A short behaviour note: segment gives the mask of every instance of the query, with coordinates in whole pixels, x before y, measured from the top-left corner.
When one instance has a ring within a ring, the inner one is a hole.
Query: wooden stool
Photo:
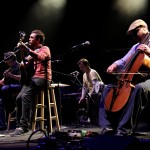
[[[7,131],[11,130],[10,129],[11,122],[16,120],[16,117],[12,117],[12,114],[16,112],[16,107],[15,110],[12,112],[8,114],[8,118],[7,127]]]
[[[7,127],[7,131],[11,130],[10,129],[11,123],[12,122],[16,121],[16,116],[15,114],[12,118],[12,116],[16,111],[16,106],[15,109],[11,112],[9,112],[8,116]],[[11,96],[15,98],[16,98],[20,91],[15,91],[17,92],[14,92]]]
[[[56,126],[58,131],[60,131],[60,126],[59,121],[57,108],[55,95],[54,88],[55,90],[55,85],[50,85],[49,88],[48,100],[49,106],[50,120],[50,124],[49,122],[50,126],[50,131],[52,134],[53,128],[52,129],[53,126],[53,119],[56,123]]]
[[[50,118],[49,119],[50,131],[52,134],[53,130],[53,120],[56,121],[56,126],[58,131],[60,131],[60,128],[58,115],[56,101],[54,89],[56,87],[52,85],[51,84],[48,88],[47,94],[48,92],[48,96],[47,99],[48,97],[49,111],[49,116]],[[44,103],[45,95],[44,91],[45,90],[41,91],[40,95],[41,95],[40,99],[37,99],[36,101],[36,105],[35,112],[33,116],[34,116],[32,123],[32,131],[35,131],[36,123],[38,121],[40,121],[40,129],[44,130],[44,121],[48,119],[45,119],[44,116],[44,108],[45,110]],[[40,110],[40,115],[41,116],[37,117],[37,111],[39,107],[41,111]],[[40,101],[40,103],[37,102]]]
[[[45,100],[44,90],[42,90],[36,99],[35,104],[35,109],[33,113],[32,126],[32,131],[35,131],[36,126],[36,122],[39,121],[40,123],[40,129],[44,130],[44,120],[45,122],[44,115],[44,98]],[[39,109],[40,111],[40,116],[37,115]]]

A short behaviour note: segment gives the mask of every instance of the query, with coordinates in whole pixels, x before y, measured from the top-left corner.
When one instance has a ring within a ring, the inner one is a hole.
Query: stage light
[[[131,0],[133,1],[129,0],[116,0],[113,5],[113,8],[119,12],[120,14],[120,15],[128,17],[133,17],[138,15],[142,15],[141,14],[146,12],[148,9],[148,2],[150,1],[146,0],[141,0],[143,1],[139,0]]]

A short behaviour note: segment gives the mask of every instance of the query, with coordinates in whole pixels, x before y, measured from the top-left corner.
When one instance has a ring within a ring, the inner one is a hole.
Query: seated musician
[[[84,58],[81,58],[77,63],[80,69],[83,73],[83,79],[82,94],[80,98],[79,103],[80,105],[86,102],[86,106],[87,116],[88,117],[86,121],[88,123],[90,123],[98,125],[98,110],[99,102],[100,92],[101,92],[104,85],[104,84],[100,76],[97,71],[91,68],[88,60]],[[98,89],[96,89],[97,87]],[[99,85],[99,88],[98,87]]]
[[[132,90],[128,100],[124,107],[122,108],[123,110],[121,114],[115,127],[113,126],[112,119],[109,115],[110,115],[111,110],[109,110],[106,106],[106,98],[112,87],[115,89],[119,89],[119,85],[115,87],[116,86],[111,86],[107,85],[104,89],[101,97],[99,113],[99,124],[102,129],[101,135],[102,134],[114,134],[118,136],[130,135],[133,131],[133,126],[136,120],[135,115],[138,119],[138,116],[143,107],[147,105],[149,100],[150,100],[148,97],[150,96],[150,79],[146,78],[143,82],[135,84],[135,86]],[[107,68],[107,72],[111,74],[115,72],[120,71],[124,72],[126,65],[131,65],[130,61],[133,57],[135,53],[137,57],[135,60],[136,62],[138,59],[138,64],[142,64],[138,67],[140,67],[144,65],[145,67],[149,68],[150,64],[147,60],[149,59],[150,53],[150,41],[149,43],[150,35],[147,23],[141,19],[137,19],[132,23],[131,24],[128,29],[127,34],[131,36],[137,43],[134,45],[132,47],[124,57],[118,60],[113,63]],[[129,85],[131,81],[127,79],[122,82],[123,84],[127,84]],[[117,91],[115,91],[114,94],[117,98]],[[125,89],[123,91],[118,94],[120,94],[125,93]],[[124,100],[120,98],[120,104]],[[143,55],[143,57],[139,57]],[[108,98],[112,98],[111,96]],[[132,63],[133,64],[134,60]]]
[[[0,130],[5,130],[7,127],[6,120],[8,113],[12,112],[14,110],[15,106],[15,98],[17,94],[20,90],[21,89],[20,82],[20,64],[17,60],[15,53],[11,52],[6,52],[8,53],[4,53],[4,61],[8,67],[8,69],[4,71],[3,76],[3,77],[0,81],[0,115]]]
[[[21,42],[18,43],[17,46],[23,53],[27,53],[27,57],[23,58],[23,62],[21,62],[21,68],[20,66],[21,72],[21,76],[22,80],[20,80],[22,86],[21,90],[17,96],[16,99],[16,128],[14,132],[10,133],[10,136],[14,137],[23,135],[29,132],[31,126],[30,122],[31,124],[30,112],[32,112],[36,97],[37,97],[41,90],[43,90],[48,87],[47,86],[51,84],[52,79],[51,64],[51,52],[49,47],[45,45],[44,46],[45,38],[45,34],[40,30],[34,29],[36,30],[31,31],[31,33],[28,38],[29,42],[28,47],[25,43]],[[23,73],[28,73],[25,75],[23,75]],[[29,70],[33,70],[33,74],[32,75],[32,71]],[[22,75],[25,76],[22,79]]]

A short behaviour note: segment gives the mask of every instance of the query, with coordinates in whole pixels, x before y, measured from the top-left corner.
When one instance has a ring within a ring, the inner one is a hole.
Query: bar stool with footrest
[[[56,103],[55,93],[54,91],[55,87],[54,85],[50,85],[48,88],[48,92],[47,90],[48,96],[47,95],[48,99],[49,111],[49,123],[50,127],[49,128],[51,129],[49,129],[52,134],[53,131],[53,121],[55,121],[56,125],[57,131],[60,131],[60,127],[58,115]],[[32,131],[35,131],[36,127],[36,123],[39,122],[40,122],[40,129],[44,130],[44,121],[47,120],[44,116],[45,104],[44,106],[45,94],[43,89],[40,94],[40,98],[39,96],[36,100],[35,107],[35,109],[32,122]],[[38,112],[36,111],[40,110],[40,114],[39,115],[41,116],[38,116]]]

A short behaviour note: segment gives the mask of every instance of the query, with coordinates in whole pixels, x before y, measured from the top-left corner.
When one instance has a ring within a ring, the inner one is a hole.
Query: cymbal
[[[50,85],[57,87],[66,87],[71,85],[60,83],[53,83]]]

